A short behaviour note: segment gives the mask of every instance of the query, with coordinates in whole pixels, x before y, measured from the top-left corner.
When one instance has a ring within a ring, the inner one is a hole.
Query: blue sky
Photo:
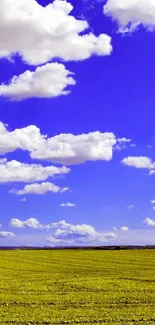
[[[77,1],[47,1],[22,0],[19,5],[19,0],[6,2],[2,0],[0,6],[3,10],[0,26],[0,176],[0,195],[1,201],[0,224],[0,245],[98,245],[121,244],[155,244],[155,195],[154,191],[155,163],[155,135],[154,131],[155,117],[155,41],[155,7],[151,0],[139,0]]]

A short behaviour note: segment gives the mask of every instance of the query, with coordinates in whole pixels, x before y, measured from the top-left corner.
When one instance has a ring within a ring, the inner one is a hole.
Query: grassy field
[[[78,251],[73,250],[65,251],[61,250],[49,251],[27,251],[18,250],[14,251],[0,251],[0,324],[63,324],[104,324],[113,325],[126,324],[130,325],[151,324],[155,324],[155,250],[133,251]]]

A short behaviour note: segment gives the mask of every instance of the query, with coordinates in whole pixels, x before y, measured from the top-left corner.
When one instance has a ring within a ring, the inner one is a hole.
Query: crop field
[[[126,325],[155,324],[155,250],[124,251],[72,250],[50,250],[45,251],[41,250],[37,251],[29,250],[16,250],[12,251],[0,251],[0,325],[9,324],[28,324],[91,324]]]

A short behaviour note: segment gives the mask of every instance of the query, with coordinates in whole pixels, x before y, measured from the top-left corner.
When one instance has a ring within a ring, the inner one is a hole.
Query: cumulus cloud
[[[68,241],[71,243],[92,243],[96,241],[97,242],[105,242],[109,240],[112,240],[116,238],[116,234],[112,232],[108,233],[100,233],[95,230],[92,226],[85,224],[75,225],[67,223],[64,220],[59,222],[52,224],[52,228],[56,228],[53,235],[57,240]]]
[[[49,230],[53,232],[47,237],[47,240],[51,243],[53,242],[54,244],[59,243],[68,243],[72,244],[77,243],[83,243],[106,242],[110,240],[114,240],[116,238],[116,234],[112,232],[100,233],[98,232],[90,225],[85,224],[75,225],[68,223],[64,220],[45,225],[40,223],[37,219],[33,218],[28,219],[24,221],[19,220],[21,219],[16,218],[12,218],[10,222],[10,226],[17,228],[29,228],[41,230]]]
[[[123,226],[119,229],[122,231],[129,231],[129,228],[127,226]]]
[[[48,182],[44,182],[40,183],[35,183],[26,185],[22,190],[18,190],[14,189],[10,190],[10,193],[13,193],[17,195],[21,195],[34,194],[43,195],[47,193],[48,192],[56,193],[60,192],[61,193],[67,190],[68,189],[69,191],[69,188],[61,188],[58,186],[52,183]]]
[[[153,219],[147,218],[144,220],[144,224],[147,226],[153,226],[154,228],[155,224],[155,221],[151,220]]]
[[[67,70],[63,64],[54,63],[50,63],[45,65],[46,66],[37,67],[35,71],[30,71],[28,70],[22,74],[18,76],[13,77],[9,84],[0,84],[0,96],[8,97],[12,100],[16,100],[16,101],[25,99],[33,97],[46,98],[56,97],[60,95],[67,95],[70,91],[66,89],[67,86],[75,84],[75,80],[71,77],[71,72]]]
[[[62,134],[47,138],[47,135],[42,135],[39,128],[33,125],[28,126],[24,128],[9,131],[7,126],[0,121],[0,154],[5,154],[14,151],[18,149],[22,150],[26,150],[30,152],[31,158],[49,161],[52,161],[56,163],[66,164],[70,165],[83,163],[87,161],[92,161],[103,160],[108,161],[112,159],[114,146],[118,143],[121,144],[128,142],[127,138],[117,139],[113,133],[102,133],[98,131],[85,134],[74,135],[72,134]],[[1,159],[0,164],[3,164],[5,161]]]
[[[54,237],[57,239],[62,239],[60,240],[66,239],[79,241],[82,242],[93,241],[98,238],[99,235],[98,234],[92,226],[83,224],[82,225],[78,225],[66,224],[64,228],[64,226],[55,230]]]
[[[74,135],[72,134],[62,134],[51,137],[41,134],[40,129],[33,125],[28,126],[24,128],[9,131],[7,126],[0,121],[0,154],[4,154],[15,151],[17,149],[29,151],[32,159],[38,159],[47,161],[51,161],[57,163],[69,165],[85,163],[87,161],[93,161],[102,160],[108,161],[112,159],[114,147],[118,144],[121,145],[131,140],[125,138],[117,139],[113,133],[108,132],[102,133],[98,131],[85,134]],[[6,161],[1,161],[0,165],[4,163]]]
[[[60,167],[51,166],[43,167],[42,165],[36,164],[29,164],[21,163],[15,160],[11,160],[13,161],[9,161],[2,164],[0,164],[0,183],[13,182],[29,182],[29,183],[37,181],[41,181],[45,180],[49,177],[53,177],[54,175],[58,175],[67,174],[70,170],[70,169],[63,166],[64,167],[58,168]]]
[[[15,236],[14,233],[10,232],[2,231],[0,233],[0,239],[1,239],[4,238],[2,239],[7,238],[11,238]]]
[[[107,34],[102,34],[97,37],[92,33],[89,33],[88,28],[89,26],[87,22],[83,20],[78,20],[70,14],[74,7],[69,2],[60,0],[56,0],[52,3],[44,7],[40,5],[34,0],[13,0],[0,0],[0,57],[10,57],[17,53],[19,53],[26,62],[33,65],[38,65],[47,62],[53,58],[60,58],[64,60],[81,60],[89,58],[92,55],[109,55],[112,50],[111,39]]]
[[[61,134],[45,140],[42,143],[37,149],[31,152],[31,158],[50,161],[54,162],[68,165],[79,164],[83,163],[87,161],[92,161],[103,160],[108,161],[112,159],[113,151],[113,147],[116,143],[115,135],[112,133],[91,132],[93,133],[76,135],[70,134]]]
[[[42,229],[40,230],[44,229],[44,226],[40,224],[40,223],[37,219],[33,218],[30,218],[24,221],[19,220],[21,219],[16,218],[12,218],[10,222],[10,226],[16,228],[27,228],[38,229]]]
[[[133,156],[129,156],[129,157],[124,158],[122,161],[123,164],[128,166],[137,168],[138,169],[147,169],[149,170],[149,174],[151,175],[155,173],[155,162],[154,162],[149,158],[145,156],[141,156],[137,157]]]
[[[67,202],[68,203],[63,203],[59,205],[62,207],[73,207],[77,206],[73,203]]]
[[[120,27],[120,31],[124,33],[130,32],[135,30],[141,24],[147,28],[149,30],[150,30],[154,29],[155,25],[155,5],[154,0],[108,0],[106,4],[104,6],[104,13],[112,18],[117,21]]]
[[[123,159],[122,163],[128,166],[131,166],[137,168],[144,168],[149,169],[151,166],[151,159],[150,159],[147,157],[143,156],[135,157],[130,156],[128,157]]]
[[[0,154],[5,154],[11,152],[12,152],[18,149],[32,151],[38,148],[41,142],[45,140],[46,136],[41,135],[40,133],[40,129],[33,125],[28,126],[24,128],[18,129],[11,131],[8,130],[8,126],[1,122],[0,123]],[[0,164],[1,164],[7,161],[6,160],[5,158],[0,160]]]

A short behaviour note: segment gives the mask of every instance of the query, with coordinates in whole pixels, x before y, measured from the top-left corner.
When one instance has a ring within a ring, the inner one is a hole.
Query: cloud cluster
[[[112,240],[116,238],[116,234],[112,232],[108,233],[100,233],[95,230],[92,226],[84,224],[76,225],[70,224],[63,220],[61,221],[45,225],[41,224],[37,219],[33,218],[27,219],[29,220],[21,221],[20,219],[14,218],[10,220],[10,225],[15,228],[29,228],[43,230],[51,230],[52,234],[46,238],[49,242],[54,244],[59,243],[67,243],[71,244],[78,243],[92,243],[97,241],[98,242],[105,242],[109,240]]]
[[[130,32],[133,31],[141,24],[147,28],[149,30],[150,30],[154,29],[155,25],[155,5],[154,0],[108,0],[106,4],[104,6],[104,13],[112,18],[117,21],[120,27],[120,31],[124,33]]]
[[[89,25],[86,20],[77,20],[71,13],[74,8],[70,3],[65,0],[55,0],[50,4],[46,6],[42,6],[34,0],[6,0],[0,0],[0,58],[7,58],[12,61],[16,55],[20,55],[24,62],[30,65],[39,66],[35,71],[26,71],[22,74],[17,76],[15,75],[9,83],[0,85],[0,96],[8,97],[12,100],[22,100],[33,97],[51,98],[56,96],[65,95],[69,93],[68,85],[75,85],[75,80],[71,76],[71,72],[67,70],[63,64],[59,63],[48,63],[53,59],[65,61],[76,61],[88,59],[93,55],[102,56],[110,55],[112,51],[111,37],[106,34],[101,34],[97,36],[90,32]]]
[[[119,138],[118,137],[117,142],[114,148],[114,149],[120,151],[127,148],[128,146],[131,147],[135,145],[131,143],[131,139],[128,139],[124,137],[123,138]]]
[[[57,241],[72,244],[76,243],[89,244],[97,242],[100,243],[105,242],[116,239],[116,234],[112,232],[108,233],[100,233],[95,230],[93,226],[83,224],[81,225],[74,225],[64,222],[63,224],[58,222],[56,227],[55,225],[56,230],[52,236],[47,237],[47,240],[51,242],[51,244],[54,237]]]
[[[141,156],[137,157],[133,156],[129,156],[129,157],[124,158],[122,161],[123,164],[128,166],[137,168],[138,169],[147,169],[149,170],[149,174],[151,175],[155,173],[155,162],[154,162],[149,158],[145,156]]]
[[[69,190],[69,188],[65,187],[66,188],[61,188],[58,186],[52,183],[48,182],[43,182],[41,183],[36,183],[25,185],[25,187],[21,190],[14,189],[10,190],[10,193],[13,193],[17,195],[37,194],[42,195],[46,194],[47,192],[58,193],[58,192],[61,193],[65,192]]]
[[[66,223],[65,223],[62,225],[59,224],[54,233],[54,237],[57,239],[61,240],[65,240],[82,242],[88,242],[93,241],[97,239],[99,235],[92,226],[83,224],[81,225],[74,225]]]
[[[68,165],[79,164],[83,163],[87,161],[93,161],[102,160],[108,161],[112,159],[114,147],[117,143],[121,144],[127,142],[127,138],[117,139],[113,133],[107,133],[109,132],[102,133],[98,131],[85,134],[74,135],[72,134],[62,134],[47,138],[47,135],[42,135],[39,128],[33,125],[28,126],[24,128],[18,129],[11,131],[8,130],[7,126],[0,122],[0,154],[5,154],[14,151],[18,149],[25,150],[29,151],[32,159],[36,159],[50,161],[56,163],[64,164]],[[4,162],[2,160],[1,164]]]
[[[18,76],[13,77],[9,84],[0,84],[0,96],[8,97],[12,100],[22,100],[28,98],[34,97],[43,98],[50,98],[69,94],[70,90],[66,89],[68,85],[75,85],[75,80],[71,76],[71,72],[67,70],[63,64],[54,63],[50,63],[40,67],[37,67],[35,71],[30,71],[28,70],[22,74]]]
[[[0,164],[0,183],[13,182],[25,182],[32,183],[36,181],[41,181],[45,180],[50,177],[52,177],[56,175],[60,175],[67,174],[70,170],[70,169],[63,166],[64,167],[49,166],[45,167],[39,164],[31,164],[21,163],[15,160],[11,160],[13,161],[7,161],[3,163]]]
[[[0,0],[0,57],[7,57],[9,58],[18,52],[26,62],[33,65],[38,65],[47,62],[53,58],[60,58],[64,60],[81,60],[89,58],[92,55],[108,55],[112,52],[111,39],[108,35],[102,34],[97,37],[92,33],[89,33],[88,28],[89,26],[87,22],[83,20],[78,20],[70,14],[74,7],[69,2],[60,0],[56,0],[52,3],[44,7],[40,5],[34,0],[13,0]]]

